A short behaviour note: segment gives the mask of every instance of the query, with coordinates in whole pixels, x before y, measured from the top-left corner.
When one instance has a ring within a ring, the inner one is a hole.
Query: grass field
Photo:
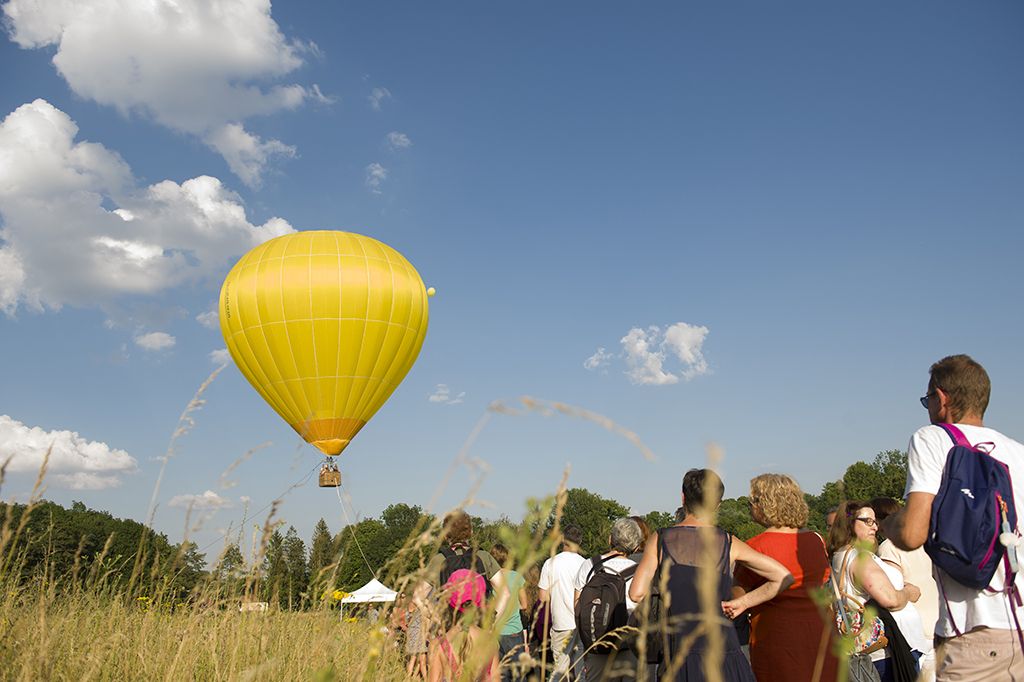
[[[0,611],[0,679],[25,681],[52,680],[395,680],[404,679],[404,665],[394,640],[364,622],[340,622],[336,611],[240,613],[234,604],[218,606],[154,607],[147,601],[86,592],[58,597],[51,589],[6,590]]]

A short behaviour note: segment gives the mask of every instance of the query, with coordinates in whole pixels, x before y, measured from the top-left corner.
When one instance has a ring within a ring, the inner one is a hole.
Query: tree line
[[[107,512],[91,510],[76,501],[69,510],[51,502],[41,502],[25,518],[26,505],[0,505],[6,528],[23,527],[1,554],[0,571],[28,580],[46,570],[52,575],[99,576],[114,587],[130,586],[141,593],[159,583],[180,599],[187,598],[203,579],[213,579],[222,596],[275,603],[285,609],[301,609],[330,598],[335,590],[354,591],[375,576],[403,576],[417,569],[434,549],[430,546],[403,552],[411,536],[429,527],[436,519],[414,504],[394,503],[379,515],[344,527],[333,535],[324,519],[319,520],[307,545],[292,525],[282,532],[279,526],[269,532],[254,558],[247,559],[238,543],[230,541],[206,569],[206,558],[191,541],[177,545],[136,521],[114,518]],[[897,449],[879,452],[871,462],[858,461],[849,466],[841,479],[826,483],[818,494],[804,493],[810,510],[809,527],[823,533],[826,514],[843,499],[868,499],[885,496],[902,499],[906,474],[906,453]],[[581,487],[566,490],[559,523],[578,526],[583,532],[582,551],[589,556],[605,550],[610,526],[615,519],[632,514],[627,506]],[[483,548],[552,527],[556,520],[550,509],[531,499],[526,516],[519,522],[503,517],[493,520],[474,517],[474,543]],[[745,495],[722,500],[717,524],[745,541],[764,529],[751,518],[748,499]],[[674,524],[675,510],[651,510],[641,515],[652,530]]]

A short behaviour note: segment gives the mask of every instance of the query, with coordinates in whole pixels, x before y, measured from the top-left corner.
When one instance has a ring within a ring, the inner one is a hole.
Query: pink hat
[[[446,582],[444,590],[450,592],[449,605],[453,608],[461,612],[471,605],[478,608],[482,606],[486,592],[486,581],[479,573],[466,569],[457,569],[451,575]]]

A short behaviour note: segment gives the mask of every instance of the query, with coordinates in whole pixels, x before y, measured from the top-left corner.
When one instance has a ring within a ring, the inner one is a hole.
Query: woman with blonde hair
[[[831,681],[837,679],[838,661],[832,653],[832,627],[828,622],[824,611],[814,600],[812,592],[825,584],[829,576],[829,561],[824,540],[819,534],[805,528],[809,512],[803,493],[795,480],[787,475],[770,473],[757,476],[750,483],[751,515],[756,522],[766,527],[765,531],[747,541],[750,547],[781,562],[795,578],[793,584],[774,598],[751,609],[750,662],[758,682],[805,680]],[[736,572],[734,593],[741,594],[762,585],[764,579],[739,566]]]

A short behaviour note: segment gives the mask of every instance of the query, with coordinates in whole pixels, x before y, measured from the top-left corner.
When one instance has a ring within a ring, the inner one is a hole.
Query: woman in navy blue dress
[[[703,682],[707,665],[721,671],[721,678],[727,682],[756,682],[750,666],[740,647],[731,620],[750,608],[773,598],[792,583],[793,578],[782,564],[754,550],[741,541],[714,525],[718,507],[724,494],[724,486],[718,476],[710,469],[692,469],[683,477],[682,500],[686,515],[682,521],[650,537],[630,588],[630,598],[639,603],[650,591],[650,586],[660,564],[669,597],[666,609],[668,650],[659,671],[659,679],[686,682]],[[732,599],[732,569],[737,562],[766,580],[764,584],[736,599]],[[706,617],[701,606],[699,583],[702,559],[713,569],[713,618]],[[722,660],[709,658],[710,633],[716,633]]]

